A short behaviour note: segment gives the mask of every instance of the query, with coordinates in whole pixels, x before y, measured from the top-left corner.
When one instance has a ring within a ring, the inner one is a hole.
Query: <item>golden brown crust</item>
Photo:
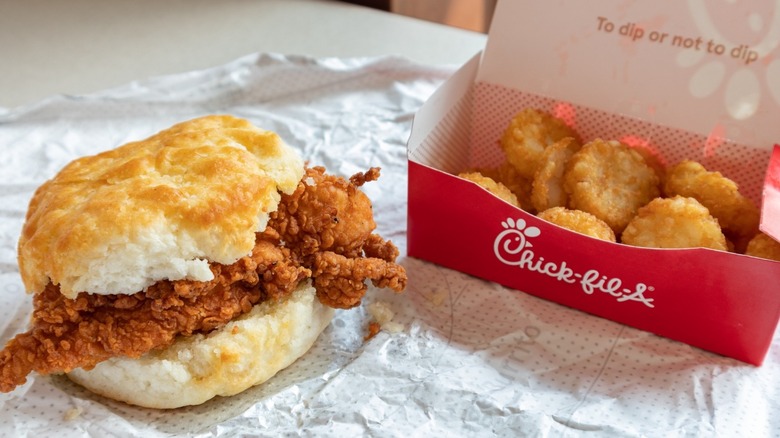
[[[700,247],[726,251],[727,247],[726,239],[722,232],[717,220],[711,216],[709,211],[695,199],[679,196],[671,198],[657,198],[638,210],[636,217],[628,225],[621,236],[623,243],[635,246],[659,248],[689,248]]]
[[[607,141],[596,139],[586,144],[569,160],[564,178],[564,185],[569,197],[569,208],[585,211],[606,222],[616,234],[621,233],[640,207],[660,195],[658,176],[639,153],[622,143],[615,141]]]
[[[542,160],[542,154],[548,146],[566,137],[572,137],[579,143],[579,135],[561,120],[546,112],[533,109],[525,109],[513,117],[503,134],[500,143],[509,163],[515,167],[520,175],[529,179],[533,178],[536,171]]]
[[[458,176],[473,182],[479,185],[501,199],[517,207],[520,207],[519,201],[514,193],[507,187],[503,183],[495,181],[495,180],[478,172],[462,172]]]
[[[551,145],[544,150],[540,164],[534,176],[532,184],[531,200],[535,210],[541,212],[554,207],[565,207],[568,201],[568,197],[563,186],[563,178],[567,163],[573,154],[579,150],[580,144],[571,137],[567,137]]]
[[[208,261],[229,264],[252,251],[256,230],[264,228],[269,213],[276,209],[280,191],[289,192],[295,188],[303,173],[303,161],[273,133],[256,128],[247,121],[228,116],[208,116],[178,124],[145,140],[134,142],[100,154],[75,160],[37,190],[31,201],[19,245],[19,266],[26,290],[40,293],[49,281],[58,285],[65,296],[72,297],[83,291],[94,293],[135,293],[161,279],[211,280]]]
[[[515,196],[520,208],[529,212],[533,212],[534,210],[531,200],[532,183],[532,179],[523,177],[511,163],[505,160],[502,164],[495,168],[479,168],[474,171],[494,180],[495,182],[500,183],[510,190]]]
[[[548,209],[539,213],[538,217],[552,223],[567,229],[605,241],[616,242],[616,237],[612,229],[606,223],[587,212],[576,210],[571,210],[561,206]]]
[[[677,195],[695,198],[711,212],[725,231],[737,237],[750,237],[757,233],[760,217],[760,212],[758,208],[752,201],[741,194],[736,183],[719,172],[709,171],[700,163],[689,160],[684,160],[668,170],[664,185],[664,191],[668,197]]]
[[[752,256],[771,260],[780,261],[780,243],[768,235],[762,232],[758,232],[749,242],[746,249],[745,254]]]

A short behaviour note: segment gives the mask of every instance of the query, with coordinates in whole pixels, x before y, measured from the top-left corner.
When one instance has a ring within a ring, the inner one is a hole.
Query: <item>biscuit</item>
[[[229,264],[250,253],[255,244],[255,232],[264,229],[270,213],[276,210],[282,192],[291,193],[305,172],[302,159],[273,132],[258,129],[245,120],[224,115],[203,117],[181,123],[141,141],[132,142],[112,150],[73,161],[38,189],[31,200],[19,244],[19,263],[22,279],[28,292],[39,293],[49,281],[59,286],[63,295],[72,299],[80,292],[103,294],[133,294],[162,279],[207,281],[213,278],[208,262]]]

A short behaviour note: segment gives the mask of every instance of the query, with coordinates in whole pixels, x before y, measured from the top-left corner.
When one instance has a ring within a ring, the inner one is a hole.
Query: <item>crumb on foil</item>
[[[404,327],[402,324],[392,321],[395,315],[388,304],[382,301],[373,303],[368,306],[368,311],[373,319],[369,324],[368,329],[368,333],[365,338],[366,341],[374,337],[380,330],[384,330],[390,333],[397,333],[403,331]]]
[[[366,336],[364,337],[364,341],[367,341],[371,339],[378,334],[381,329],[381,328],[380,324],[375,321],[370,321],[368,327],[368,332]]]
[[[84,410],[80,407],[76,407],[66,411],[63,416],[64,420],[67,421],[72,421],[80,417]]]
[[[435,292],[427,298],[434,306],[438,307],[442,305],[445,301],[448,295],[447,291],[440,290]]]

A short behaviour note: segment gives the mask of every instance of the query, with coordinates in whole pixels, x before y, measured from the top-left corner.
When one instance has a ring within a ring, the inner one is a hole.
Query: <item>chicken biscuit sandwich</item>
[[[99,394],[136,405],[157,408],[171,408],[202,403],[212,397],[233,395],[268,379],[304,354],[331,320],[334,308],[352,308],[360,303],[370,281],[376,286],[402,292],[407,281],[405,270],[394,262],[399,250],[376,234],[370,202],[358,187],[380,176],[376,167],[347,179],[327,175],[322,167],[309,167],[274,133],[258,129],[245,120],[227,116],[209,116],[180,123],[145,140],[133,142],[107,152],[74,160],[37,190],[31,200],[18,247],[19,268],[24,285],[33,296],[33,309],[29,330],[12,338],[0,353],[0,391],[7,392],[26,382],[28,374],[66,373],[70,379]]]

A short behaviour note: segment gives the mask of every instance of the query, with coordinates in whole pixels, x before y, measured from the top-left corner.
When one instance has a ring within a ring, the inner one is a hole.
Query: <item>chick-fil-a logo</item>
[[[636,301],[652,308],[654,299],[646,297],[645,293],[653,291],[653,287],[642,283],[636,284],[633,289],[623,287],[623,281],[618,278],[609,278],[595,269],[588,270],[583,273],[577,272],[565,262],[545,261],[543,257],[537,257],[533,250],[531,239],[541,236],[541,232],[537,227],[527,226],[526,220],[509,218],[501,222],[503,231],[498,234],[494,242],[494,253],[498,260],[507,265],[515,266],[571,284],[579,283],[582,291],[589,295],[598,292],[606,293],[616,298],[617,302]]]

